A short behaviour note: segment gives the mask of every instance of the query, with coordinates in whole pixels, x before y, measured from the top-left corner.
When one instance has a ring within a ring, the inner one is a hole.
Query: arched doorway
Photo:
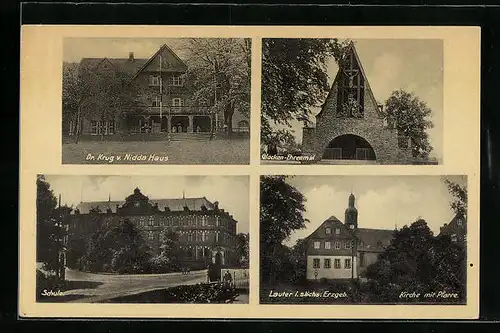
[[[194,116],[193,119],[193,123],[194,131],[197,132],[210,132],[211,128],[211,120],[209,116]]]
[[[189,120],[188,116],[172,116],[171,120],[171,124],[172,128],[171,127],[172,132],[187,132],[188,130],[189,124]]]
[[[331,160],[376,160],[376,155],[371,145],[363,138],[359,136],[351,134],[344,135],[341,135],[333,139],[324,150],[322,159]]]

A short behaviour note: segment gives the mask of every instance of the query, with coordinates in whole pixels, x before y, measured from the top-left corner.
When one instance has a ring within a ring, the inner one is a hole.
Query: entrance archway
[[[172,128],[171,127],[172,132],[187,132],[188,130],[189,124],[189,120],[188,116],[172,116],[171,120],[171,124]]]
[[[194,131],[197,132],[210,132],[211,128],[211,120],[209,116],[194,116],[193,119],[193,123]]]
[[[331,160],[376,160],[376,155],[371,145],[363,138],[359,136],[351,134],[345,134],[337,137],[332,140],[325,149],[323,153],[322,159]]]

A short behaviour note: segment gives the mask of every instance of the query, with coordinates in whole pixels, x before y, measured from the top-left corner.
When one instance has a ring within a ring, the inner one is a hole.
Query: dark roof
[[[466,220],[460,215],[456,214],[453,218],[448,224],[444,224],[444,226],[440,227],[440,231],[439,235],[448,235],[465,232],[466,228]],[[459,226],[458,220],[461,219],[461,223]]]
[[[164,210],[166,205],[172,211],[183,211],[185,205],[191,210],[195,210],[200,211],[203,204],[207,209],[212,210],[214,209],[215,205],[209,201],[204,197],[199,198],[192,198],[154,199],[150,199],[149,202],[154,205],[157,203],[160,210]],[[102,213],[106,212],[106,209],[110,207],[113,212],[116,212],[116,205],[122,206],[126,201],[93,201],[91,202],[83,202],[77,205],[76,209],[78,209],[81,214],[87,214],[93,208],[98,206]]]
[[[359,250],[378,250],[376,249],[382,250],[390,244],[394,234],[394,230],[377,229],[365,228],[358,228],[356,234],[357,238],[364,244]]]
[[[144,65],[149,59],[141,59],[135,58],[133,62],[127,58],[83,58],[80,63],[81,66],[96,68],[100,63],[106,59],[108,61],[117,69],[115,70],[125,73],[131,77],[137,73]]]

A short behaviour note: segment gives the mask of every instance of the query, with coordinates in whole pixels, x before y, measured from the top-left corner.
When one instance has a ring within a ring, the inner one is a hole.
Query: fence
[[[244,289],[248,290],[249,288],[249,270],[247,269],[221,269],[221,280],[225,281],[224,280],[224,276],[228,271],[231,275],[232,279],[232,285],[237,289]]]

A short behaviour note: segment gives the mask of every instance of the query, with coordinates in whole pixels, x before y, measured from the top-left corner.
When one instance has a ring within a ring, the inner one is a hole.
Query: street
[[[207,276],[206,270],[200,271],[192,271],[190,274],[184,275],[180,273],[156,274],[126,275],[96,274],[67,269],[66,272],[66,280],[71,281],[78,281],[97,282],[102,283],[98,287],[90,289],[78,289],[68,290],[63,292],[64,296],[71,295],[83,295],[83,297],[69,301],[71,303],[85,303],[100,302],[117,297],[137,294],[149,291],[182,285],[187,285],[206,282]]]

